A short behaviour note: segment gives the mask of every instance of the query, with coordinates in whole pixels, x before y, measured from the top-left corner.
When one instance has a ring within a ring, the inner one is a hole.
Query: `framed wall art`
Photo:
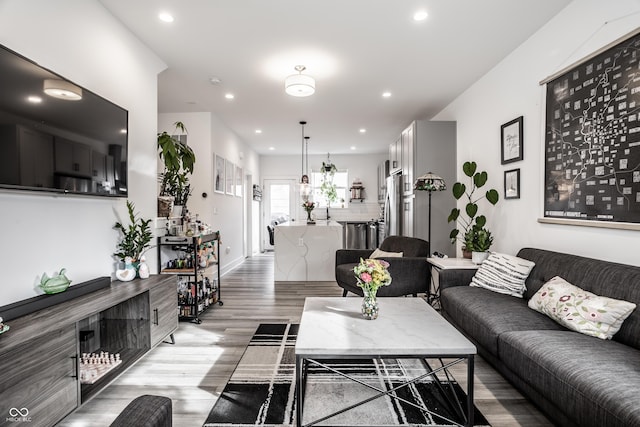
[[[225,184],[226,182],[225,193],[228,195],[234,195],[234,180],[235,168],[235,164],[226,159],[225,164]]]
[[[243,169],[236,165],[235,170],[235,196],[240,197],[242,197],[243,193]]]
[[[225,188],[225,159],[218,155],[214,155],[214,190],[215,192],[224,194]]]
[[[523,160],[523,116],[521,116],[501,126],[501,164],[506,164],[518,161]]]
[[[583,225],[572,220],[588,221],[593,226],[616,228],[611,223],[629,223],[640,226],[640,117],[638,113],[640,102],[640,85],[638,68],[640,47],[640,28],[542,81],[540,85],[545,85],[546,99],[544,155],[544,218],[561,219],[570,224]]]
[[[504,199],[520,199],[520,169],[512,169],[504,172]]]

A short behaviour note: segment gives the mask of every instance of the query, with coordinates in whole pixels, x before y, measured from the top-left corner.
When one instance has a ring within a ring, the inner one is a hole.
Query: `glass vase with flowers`
[[[303,209],[306,211],[307,215],[307,224],[315,224],[311,217],[311,213],[314,209],[316,205],[315,203],[308,200],[302,204]]]
[[[357,285],[363,289],[364,297],[362,305],[362,313],[365,318],[372,321],[378,317],[379,308],[376,297],[378,289],[382,286],[387,286],[391,284],[392,280],[391,276],[388,271],[389,263],[380,259],[361,259],[359,264],[353,270],[357,280]]]

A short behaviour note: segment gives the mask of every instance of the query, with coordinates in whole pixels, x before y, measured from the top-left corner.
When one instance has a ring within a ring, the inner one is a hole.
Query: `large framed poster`
[[[544,217],[552,218],[568,218],[601,222],[617,222],[640,223],[640,30],[594,54],[580,63],[542,82],[546,84],[545,175]]]

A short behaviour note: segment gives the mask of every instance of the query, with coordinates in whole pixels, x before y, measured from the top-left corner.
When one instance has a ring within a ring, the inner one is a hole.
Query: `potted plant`
[[[135,206],[132,202],[127,201],[127,207],[130,224],[126,226],[117,221],[114,228],[120,231],[123,236],[117,246],[119,251],[112,254],[125,264],[129,257],[134,266],[140,261],[140,258],[145,251],[151,247],[150,243],[152,238],[152,233],[150,225],[152,219],[144,219],[139,217],[135,210]]]
[[[171,209],[171,205],[185,207],[191,191],[189,181],[189,177],[193,172],[195,161],[195,154],[189,146],[165,131],[157,134],[157,145],[159,152],[159,156],[164,165],[164,169],[160,176],[160,191],[158,199],[158,216],[168,216]],[[175,130],[186,134],[187,130],[185,126],[182,122],[174,122]],[[180,208],[178,213],[182,214],[182,208]]]
[[[465,246],[472,254],[471,260],[476,264],[480,264],[488,257],[489,253],[488,251],[493,243],[493,237],[490,231],[483,227],[478,227],[474,224],[465,234],[464,238],[465,242]]]
[[[322,180],[320,188],[321,193],[327,201],[327,207],[329,207],[331,203],[336,201],[338,197],[337,194],[337,188],[333,181],[337,168],[328,158],[327,161],[322,163],[321,171],[322,173]]]
[[[463,182],[456,182],[453,186],[452,191],[456,200],[460,200],[464,195],[467,201],[465,208],[466,217],[461,215],[462,211],[458,208],[453,208],[448,218],[448,222],[453,222],[457,225],[450,233],[450,238],[452,243],[459,239],[464,244],[463,253],[466,258],[471,258],[471,253],[473,249],[467,246],[475,241],[475,234],[481,230],[485,230],[489,235],[490,240],[489,247],[493,239],[485,228],[487,218],[483,215],[478,215],[478,201],[484,198],[494,206],[499,200],[499,195],[496,189],[489,189],[483,194],[476,193],[477,190],[485,185],[488,179],[488,175],[486,171],[477,171],[477,164],[474,162],[465,162],[463,165],[463,172],[470,180],[469,189]]]

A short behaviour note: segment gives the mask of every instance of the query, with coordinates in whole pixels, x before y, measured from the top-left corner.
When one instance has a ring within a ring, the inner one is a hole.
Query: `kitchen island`
[[[304,222],[289,222],[275,226],[274,235],[274,278],[275,282],[284,281],[335,281],[335,254],[338,249],[342,249],[343,241],[343,230],[342,225],[334,221],[319,220],[313,225],[308,225]]]

